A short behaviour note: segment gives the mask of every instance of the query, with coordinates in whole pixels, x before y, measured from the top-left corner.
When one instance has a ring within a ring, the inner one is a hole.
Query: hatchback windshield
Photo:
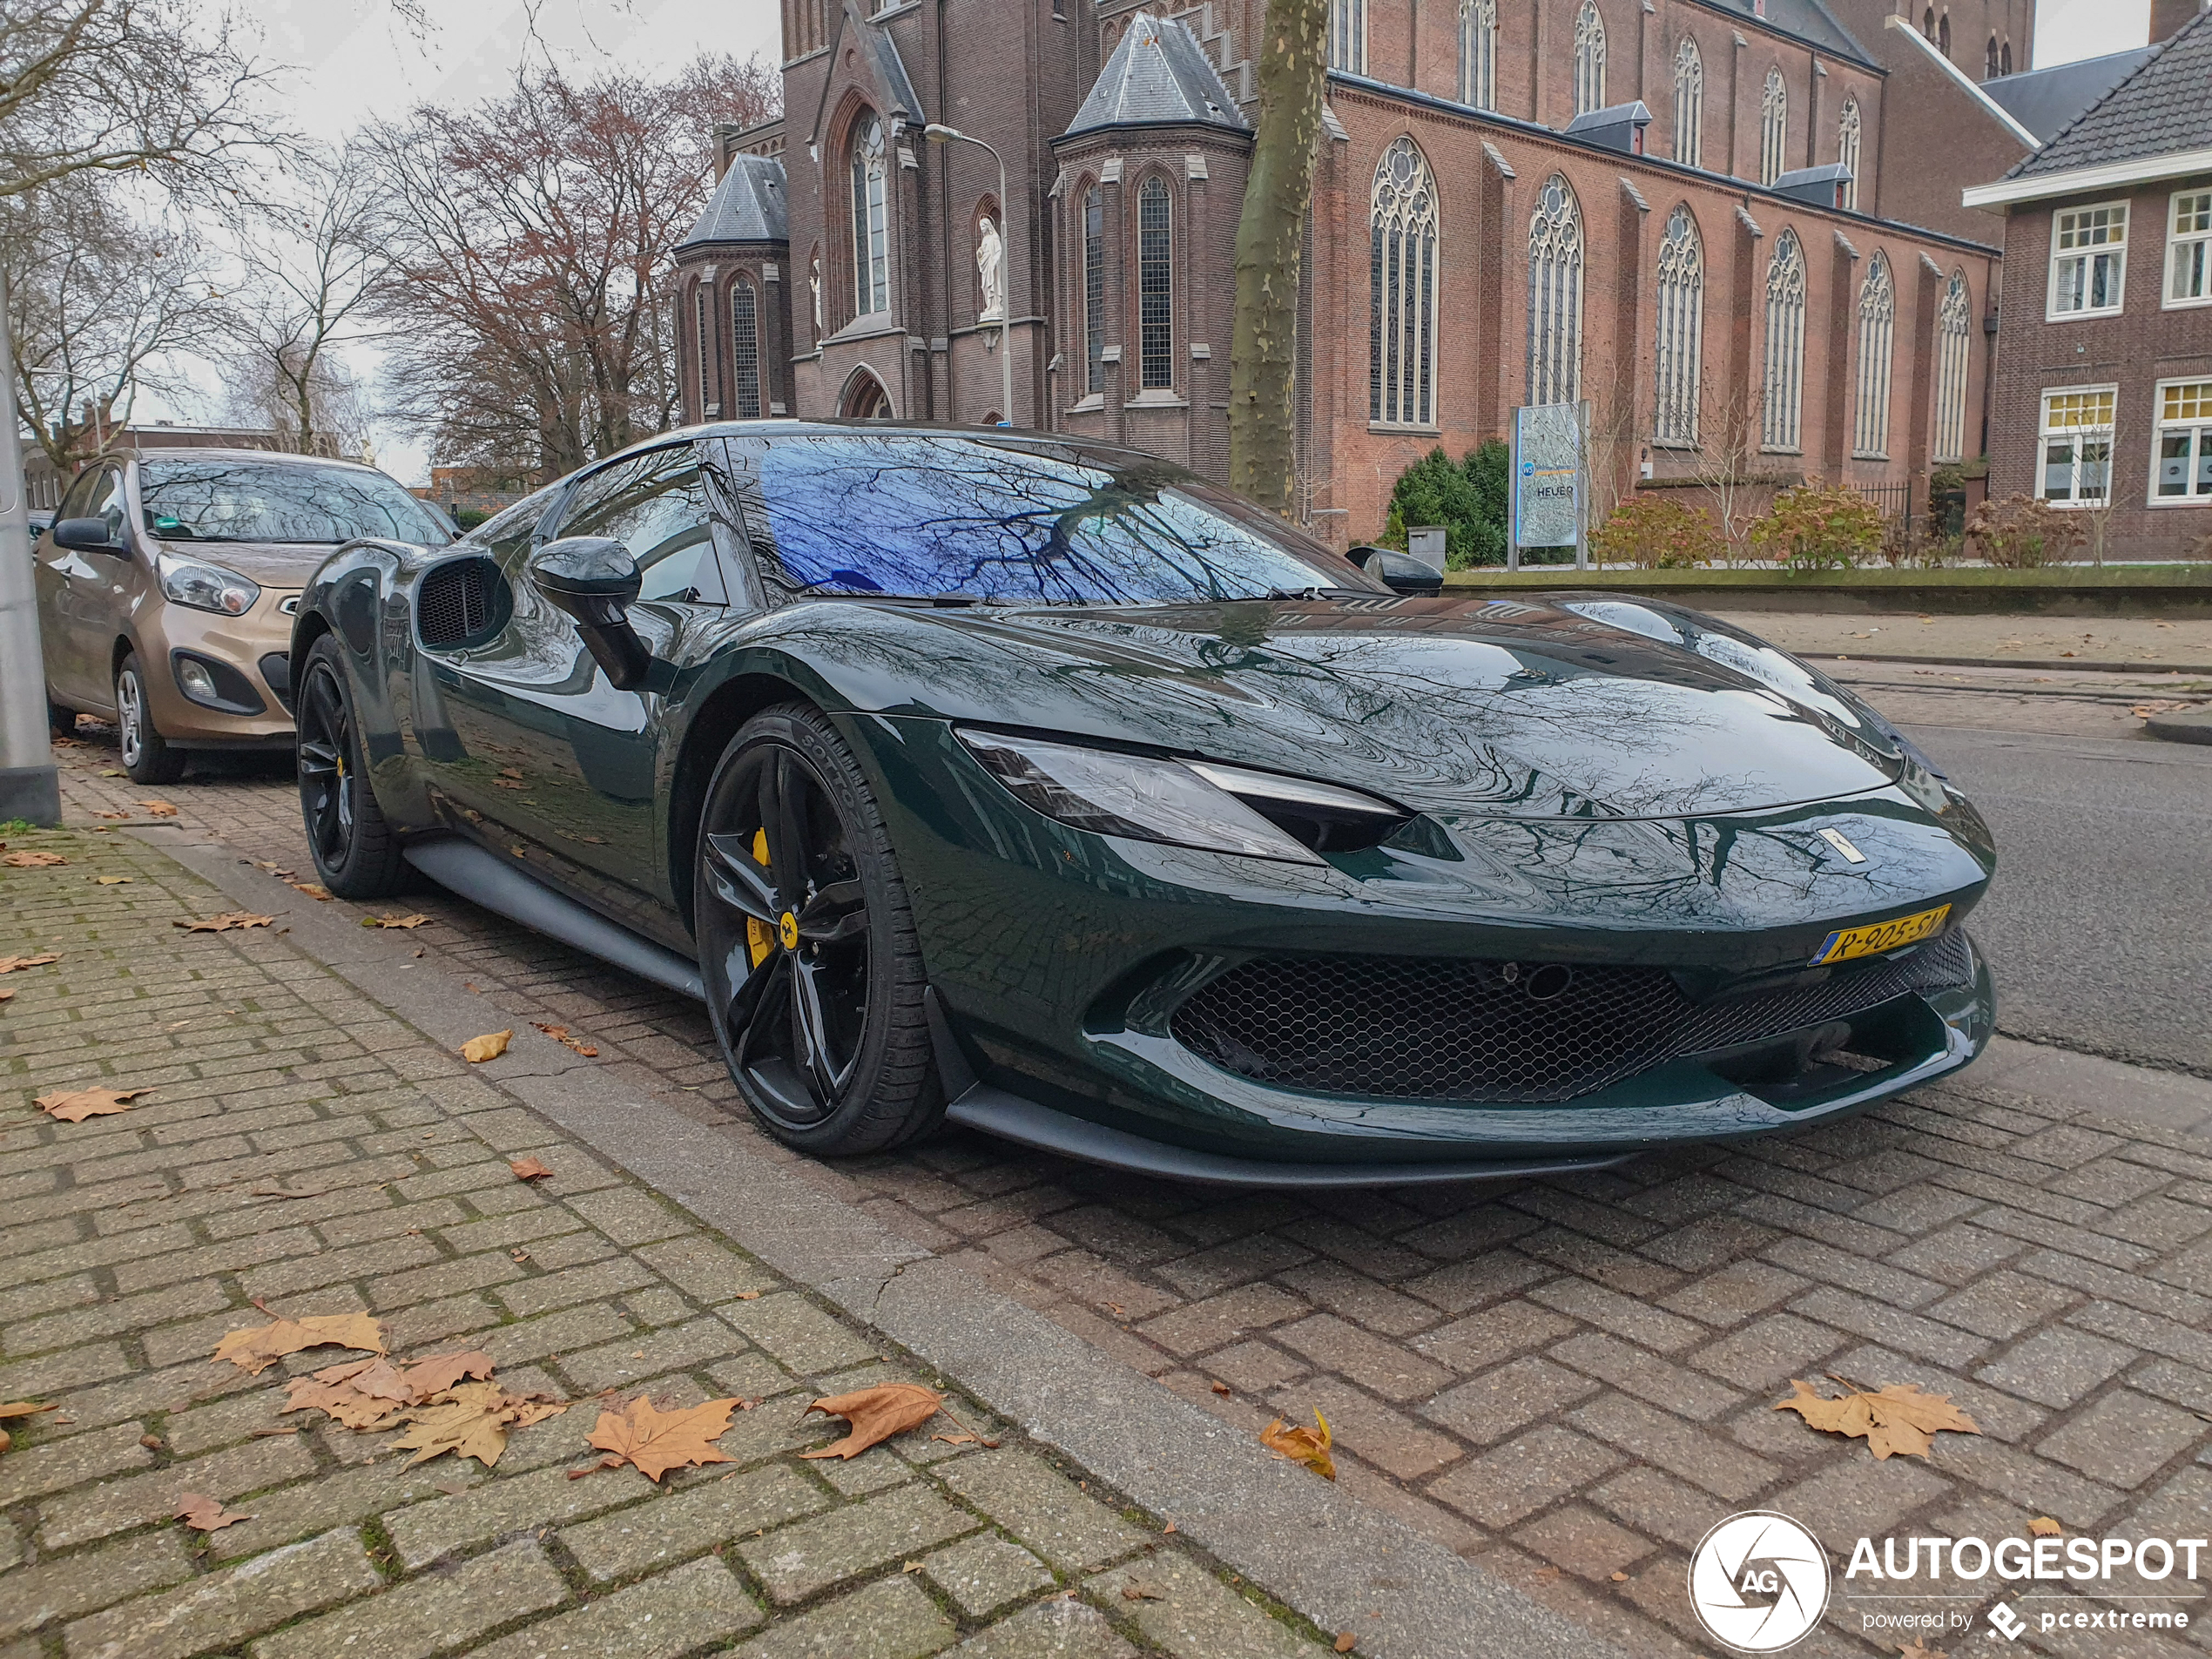
[[[451,535],[440,517],[389,476],[365,467],[274,463],[229,458],[145,460],[139,468],[139,489],[145,529],[161,539],[222,542],[336,543],[361,536],[433,545],[444,545]]]
[[[1325,586],[1386,592],[1345,559],[1246,502],[1170,464],[1133,457],[1113,471],[1093,458],[1046,454],[953,436],[853,435],[771,440],[763,461],[763,489],[782,577],[793,587],[819,591],[912,597],[962,594],[980,602],[1150,604],[1264,597]]]

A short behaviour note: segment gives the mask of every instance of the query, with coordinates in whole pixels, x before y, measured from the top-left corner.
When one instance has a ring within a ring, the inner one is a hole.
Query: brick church
[[[1298,384],[1300,516],[1338,546],[1378,534],[1398,474],[1439,443],[1454,455],[1507,430],[1518,404],[1588,401],[1600,492],[1816,476],[1922,507],[1932,469],[1981,456],[2000,257],[1990,218],[1960,206],[1960,187],[1995,178],[2033,152],[2038,139],[1984,86],[2030,69],[2033,0],[1332,0],[1326,101],[1303,273]],[[1113,441],[1224,473],[1234,239],[1251,145],[1262,0],[1208,0],[1177,11],[1122,0],[783,0],[784,117],[724,138],[720,185],[678,254],[686,412],[691,419],[795,414],[996,421]],[[974,143],[927,141],[932,122],[986,142],[1005,165]],[[1013,408],[1002,409],[1001,350],[1013,354]]]

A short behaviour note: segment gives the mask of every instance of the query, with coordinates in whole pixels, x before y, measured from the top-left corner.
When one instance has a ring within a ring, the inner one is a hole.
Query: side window
[[[61,506],[57,509],[56,519],[93,516],[91,502],[93,492],[101,481],[101,469],[87,469],[74,480]]]
[[[585,480],[563,517],[559,536],[599,536],[624,542],[641,570],[641,600],[723,600],[722,584],[713,558],[705,483],[697,455],[689,444],[649,453]]]
[[[119,543],[125,542],[124,527],[126,516],[120,471],[113,468],[103,468],[98,474],[93,489],[81,516],[99,517],[106,523],[110,541]]]
[[[472,548],[489,556],[511,577],[530,547],[532,535],[550,506],[561,486],[557,483],[535,492],[488,520],[455,545],[455,551]]]

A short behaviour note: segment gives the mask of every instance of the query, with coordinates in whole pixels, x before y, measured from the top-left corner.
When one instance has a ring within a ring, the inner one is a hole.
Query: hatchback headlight
[[[1021,800],[1057,822],[1100,833],[1287,861],[1321,863],[1316,847],[1372,844],[1402,823],[1408,814],[1386,802],[1337,786],[1208,762],[1165,759],[963,728],[961,741]]]
[[[261,591],[256,583],[241,575],[210,563],[164,553],[157,557],[161,587],[165,597],[177,604],[235,617],[243,615],[257,602]]]

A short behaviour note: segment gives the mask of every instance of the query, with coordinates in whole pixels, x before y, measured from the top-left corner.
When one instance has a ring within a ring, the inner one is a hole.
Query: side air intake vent
[[[422,577],[418,588],[415,610],[418,635],[424,648],[437,650],[462,648],[488,640],[505,624],[507,607],[504,579],[491,559],[466,556],[440,564]]]

